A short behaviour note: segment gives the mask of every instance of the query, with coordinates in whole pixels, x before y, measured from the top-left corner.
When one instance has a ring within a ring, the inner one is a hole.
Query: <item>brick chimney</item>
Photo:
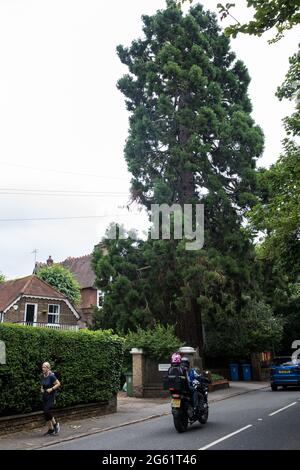
[[[53,264],[54,263],[52,258],[50,254],[49,257],[47,260],[47,266],[52,266]]]

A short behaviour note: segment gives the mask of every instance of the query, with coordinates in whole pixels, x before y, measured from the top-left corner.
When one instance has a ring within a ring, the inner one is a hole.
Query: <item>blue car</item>
[[[271,386],[272,391],[276,391],[278,386],[282,386],[285,390],[288,386],[300,386],[300,360],[292,361],[290,357],[283,357],[279,358],[274,358],[270,371]]]

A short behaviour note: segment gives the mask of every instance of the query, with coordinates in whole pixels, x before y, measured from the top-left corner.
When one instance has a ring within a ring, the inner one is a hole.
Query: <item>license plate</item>
[[[288,370],[280,370],[279,373],[282,374],[288,374],[291,372]]]
[[[181,400],[179,399],[172,399],[171,404],[172,407],[176,408],[180,408],[181,402]]]

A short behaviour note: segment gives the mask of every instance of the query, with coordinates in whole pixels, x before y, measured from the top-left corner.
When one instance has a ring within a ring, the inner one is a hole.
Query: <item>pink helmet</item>
[[[181,356],[180,354],[176,352],[177,353],[173,353],[171,357],[171,363],[174,364],[180,364],[181,360]]]

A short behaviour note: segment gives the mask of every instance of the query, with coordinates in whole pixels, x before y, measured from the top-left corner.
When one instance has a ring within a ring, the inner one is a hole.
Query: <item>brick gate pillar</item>
[[[132,368],[133,374],[132,378],[133,392],[133,396],[139,398],[143,398],[144,386],[144,381],[145,373],[144,369],[145,365],[145,360],[143,350],[138,348],[132,348],[130,352],[132,355]]]
[[[196,356],[197,351],[192,347],[186,347],[188,346],[179,348],[179,351],[182,357],[186,357],[188,358],[190,363],[190,367],[199,367],[199,364],[194,363],[198,361],[195,360],[198,359]]]

